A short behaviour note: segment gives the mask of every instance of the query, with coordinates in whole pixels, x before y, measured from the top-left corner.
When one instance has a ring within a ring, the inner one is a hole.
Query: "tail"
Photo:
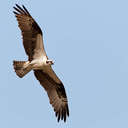
[[[14,69],[17,75],[21,78],[26,75],[30,70],[31,72],[31,66],[29,65],[29,61],[13,61],[13,63]]]

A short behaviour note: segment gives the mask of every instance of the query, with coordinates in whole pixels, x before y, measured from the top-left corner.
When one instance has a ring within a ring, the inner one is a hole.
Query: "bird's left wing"
[[[50,103],[53,107],[59,122],[60,118],[62,121],[63,119],[65,123],[66,119],[66,117],[69,116],[69,111],[67,98],[66,93],[64,87],[62,83],[59,79],[54,72],[51,67],[50,67],[48,72],[46,73],[45,71],[41,70],[34,70],[34,73],[37,79],[47,92],[50,102]]]
[[[45,50],[44,48],[43,41],[42,32],[39,26],[36,22],[32,17],[28,11],[25,7],[25,6],[20,7],[20,6],[16,4],[16,7],[14,7],[15,11],[13,11],[17,19],[19,28],[20,28],[22,33],[23,43],[25,51],[29,58],[29,62],[30,61],[41,56],[42,55],[46,56]]]

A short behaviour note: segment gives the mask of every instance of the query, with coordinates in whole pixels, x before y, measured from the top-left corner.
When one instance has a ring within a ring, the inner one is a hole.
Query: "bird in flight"
[[[53,63],[54,64],[52,60],[48,59],[48,55],[47,57],[44,47],[43,40],[43,34],[40,28],[36,22],[30,14],[28,10],[22,4],[22,7],[16,4],[13,11],[17,19],[19,28],[20,28],[22,34],[23,44],[25,51],[28,57],[28,61],[15,61],[14,59],[13,63],[14,69],[17,75],[21,78],[25,76],[26,74],[32,70],[33,70],[34,74],[36,78],[44,88],[46,91],[48,95],[50,103],[53,107],[58,121],[59,123],[60,119],[63,120],[66,122],[66,119],[69,114],[68,102],[66,94],[65,89],[62,82],[61,81],[57,76],[53,70],[52,67]]]

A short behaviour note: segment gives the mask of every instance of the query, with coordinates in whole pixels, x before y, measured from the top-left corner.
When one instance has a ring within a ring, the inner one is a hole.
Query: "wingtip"
[[[22,3],[22,7],[25,8],[25,7]]]
[[[59,123],[60,119],[61,120],[65,121],[63,122],[66,123],[67,115],[69,118],[69,111],[68,106],[66,109],[61,112],[63,113],[59,112],[56,112],[55,114],[57,118],[57,122]]]
[[[18,13],[14,11],[13,12],[16,16]]]
[[[28,15],[31,16],[29,12],[23,4],[22,6],[23,8]]]
[[[67,104],[67,115],[69,118],[69,109]]]
[[[60,119],[61,113],[59,111],[58,120],[59,123]]]
[[[16,4],[14,5],[18,7],[20,5]]]
[[[14,4],[16,5],[12,8],[17,8],[15,7],[19,8],[19,5],[18,4]]]
[[[16,10],[16,8],[17,7],[13,6],[13,9]]]
[[[16,7],[21,8],[21,6],[17,4],[15,4]],[[22,4],[22,6],[23,6],[23,5]]]

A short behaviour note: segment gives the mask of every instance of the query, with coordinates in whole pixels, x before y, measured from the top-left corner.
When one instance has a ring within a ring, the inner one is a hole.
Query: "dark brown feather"
[[[22,5],[22,6],[28,15],[31,16],[27,9],[26,9],[24,5]]]
[[[50,102],[54,108],[55,113],[58,121],[59,122],[60,118],[62,121],[63,119],[65,123],[66,120],[66,117],[69,116],[69,111],[67,98],[65,90],[63,85],[60,81],[60,83],[56,83],[47,73],[43,72],[43,70],[34,70],[34,73],[37,79],[47,92],[47,93],[49,97]]]
[[[23,12],[21,13],[27,15],[26,11],[23,9],[17,4],[16,3],[16,7],[21,11]]]
[[[34,19],[33,19],[28,11],[24,6],[20,7],[20,6],[16,4],[16,7],[14,7],[15,11],[13,11],[17,19],[19,26],[21,30],[23,39],[23,43],[25,50],[25,51],[29,58],[29,62],[30,61],[33,59],[34,51],[34,50],[36,46],[36,40],[37,34],[41,34],[42,36],[42,32],[40,28]]]

